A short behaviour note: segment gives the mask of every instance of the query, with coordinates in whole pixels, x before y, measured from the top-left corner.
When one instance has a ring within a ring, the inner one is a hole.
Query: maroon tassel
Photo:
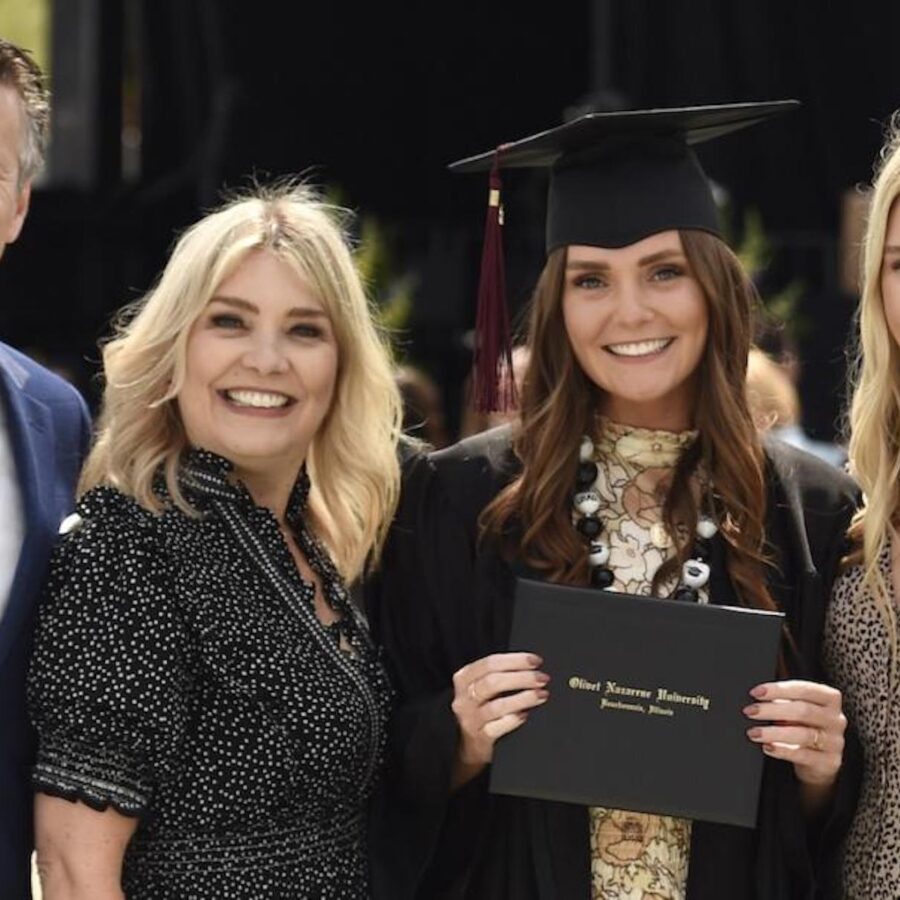
[[[504,257],[502,237],[503,209],[501,203],[501,181],[499,169],[499,155],[503,146],[497,148],[490,174],[490,187],[479,282],[475,337],[472,397],[475,408],[478,412],[509,411],[517,407],[517,392],[513,376],[509,316],[507,307]]]

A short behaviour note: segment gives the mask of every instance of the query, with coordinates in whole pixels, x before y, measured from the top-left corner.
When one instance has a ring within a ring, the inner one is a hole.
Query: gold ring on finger
[[[468,693],[470,698],[476,705],[480,705],[481,701],[476,689],[476,685],[475,681],[471,681],[468,686]]]
[[[821,749],[822,730],[818,728],[813,728],[813,740],[811,746],[813,750],[818,751]]]

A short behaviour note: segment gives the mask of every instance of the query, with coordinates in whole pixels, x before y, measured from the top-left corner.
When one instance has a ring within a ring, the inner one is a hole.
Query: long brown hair
[[[752,336],[752,315],[758,296],[736,257],[721,240],[702,231],[680,231],[683,250],[707,301],[709,320],[708,339],[696,378],[695,426],[699,437],[680,457],[663,508],[664,521],[677,551],[657,572],[653,581],[654,594],[677,573],[690,554],[699,509],[690,483],[700,467],[714,487],[721,531],[726,542],[728,571],[745,605],[770,610],[777,608],[762,578],[766,563],[764,525],[766,508],[765,459],[745,395],[746,364]],[[507,546],[515,533],[515,550],[522,560],[555,583],[586,584],[589,575],[584,543],[570,521],[570,505],[581,437],[594,431],[598,389],[583,372],[571,349],[561,310],[567,255],[565,247],[550,254],[533,296],[527,339],[531,354],[522,389],[520,420],[514,436],[514,450],[522,465],[521,472],[481,514],[483,536],[499,538]]]

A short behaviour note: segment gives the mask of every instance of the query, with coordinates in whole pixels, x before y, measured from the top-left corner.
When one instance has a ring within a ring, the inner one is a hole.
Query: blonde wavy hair
[[[878,560],[889,543],[900,513],[900,352],[886,322],[881,286],[885,238],[889,216],[900,192],[900,113],[895,113],[887,138],[878,158],[861,256],[862,291],[858,314],[858,342],[850,382],[852,393],[849,416],[849,456],[851,469],[864,494],[865,502],[852,521],[849,534],[855,549],[849,561],[864,565],[864,579],[889,630],[892,648],[892,671],[897,665],[897,618],[886,582],[879,569]]]
[[[330,318],[338,347],[338,370],[331,408],[311,443],[306,461],[311,481],[310,508],[312,525],[348,583],[376,563],[399,496],[399,477],[397,447],[402,418],[400,396],[394,382],[388,345],[375,327],[345,233],[346,213],[322,202],[311,188],[294,182],[255,189],[202,218],[181,236],[156,286],[124,313],[103,351],[105,388],[97,435],[81,477],[79,493],[101,484],[111,485],[157,513],[163,508],[152,484],[161,468],[174,504],[189,514],[196,514],[179,489],[177,475],[180,459],[188,444],[176,401],[184,380],[186,347],[191,328],[218,287],[252,251],[263,249],[286,263],[318,294]]]

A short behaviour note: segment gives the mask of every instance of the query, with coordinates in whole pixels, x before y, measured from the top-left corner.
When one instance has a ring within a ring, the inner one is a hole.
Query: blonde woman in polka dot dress
[[[180,239],[160,281],[104,350],[106,388],[98,435],[83,476],[78,511],[65,525],[38,625],[28,696],[40,743],[34,775],[38,861],[45,900],[78,896],[99,900],[236,900],[240,898],[366,898],[370,894],[364,811],[382,756],[390,691],[366,628],[345,588],[377,555],[399,491],[396,446],[401,410],[387,355],[370,319],[364,295],[336,216],[303,187],[258,190],[202,219]]]
[[[900,202],[900,118],[895,117],[894,128],[880,158],[863,249],[864,282],[860,310],[860,361],[856,372],[851,410],[850,462],[867,501],[850,528],[857,548],[851,565],[836,584],[826,626],[825,657],[836,684],[842,689],[849,718],[855,723],[863,745],[864,765],[860,801],[845,844],[842,865],[844,896],[850,900],[886,900],[900,896],[900,684],[898,678],[897,586],[900,582],[900,546],[896,527],[900,521],[900,454],[897,443],[900,429]]]

